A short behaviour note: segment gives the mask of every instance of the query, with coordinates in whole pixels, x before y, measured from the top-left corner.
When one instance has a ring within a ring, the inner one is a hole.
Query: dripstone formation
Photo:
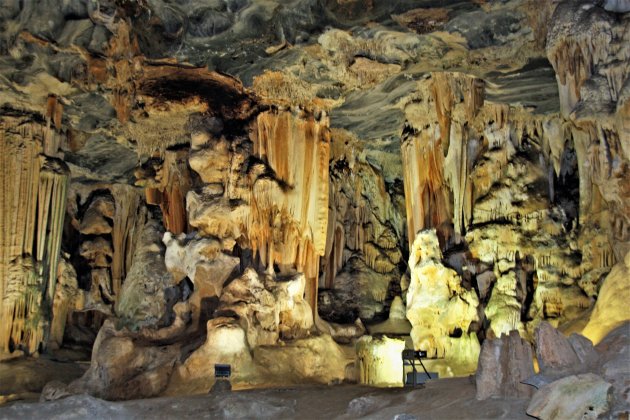
[[[3,358],[70,354],[67,350],[91,350],[91,365],[80,379],[48,384],[42,398],[53,399],[84,392],[110,400],[208,392],[214,383],[214,363],[231,363],[233,389],[291,384],[356,382],[384,386],[402,386],[400,351],[405,348],[428,351],[427,368],[443,377],[477,374],[477,397],[528,398],[539,388],[527,412],[545,419],[552,410],[540,392],[563,396],[576,380],[602,398],[592,404],[600,413],[624,411],[620,381],[610,370],[601,341],[614,341],[628,319],[630,248],[630,5],[625,1],[566,0],[452,1],[291,0],[200,1],[7,1],[0,12],[0,352]],[[567,365],[588,362],[592,370],[548,373],[555,364],[548,338],[571,349]],[[534,378],[534,356],[546,379]]]

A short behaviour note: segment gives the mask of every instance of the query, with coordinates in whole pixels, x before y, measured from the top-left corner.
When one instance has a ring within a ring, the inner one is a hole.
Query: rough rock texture
[[[388,185],[379,169],[372,165],[357,160],[355,148],[359,142],[344,132],[333,132],[332,157],[330,176],[329,220],[325,253],[321,266],[320,286],[330,289],[333,308],[347,305],[348,300],[356,304],[359,316],[365,321],[382,317],[395,294],[401,275],[400,265],[403,259],[401,248],[403,233],[402,197],[396,185]],[[335,315],[320,307],[319,312],[325,320],[335,321]]]
[[[594,362],[597,357],[593,344],[588,338],[582,335],[574,333],[568,337],[569,342],[573,350],[582,364],[590,364]]]
[[[621,416],[630,414],[630,383],[628,379],[630,375],[630,323],[626,322],[610,332],[595,348],[598,356],[597,361],[600,375],[608,382],[613,385],[613,401],[611,411],[611,415],[616,416]]]
[[[231,381],[234,386],[240,388],[265,385],[270,386],[291,383],[315,382],[324,383],[340,382],[346,378],[346,366],[352,361],[330,337],[325,335],[293,341],[284,347],[264,346],[254,349],[249,345],[246,331],[232,318],[221,317],[208,321],[208,333],[205,343],[191,354],[189,358],[175,370],[166,394],[196,393],[207,392],[214,382],[214,363],[229,363],[232,367]]]
[[[149,221],[142,229],[134,255],[133,264],[122,287],[115,307],[116,313],[123,323],[128,324],[132,328],[151,326],[157,326],[160,322],[164,325],[162,318],[167,312],[165,293],[167,289],[174,286],[176,282],[167,270],[164,261],[164,248],[161,242],[162,232],[161,226],[155,221]]]
[[[262,269],[273,272],[275,265],[280,273],[295,271],[304,273],[307,279],[308,303],[315,309],[319,259],[325,250],[327,222],[329,133],[326,114],[313,115],[296,109],[297,116],[289,111],[267,112],[259,114],[256,121],[257,130],[251,139],[240,137],[210,139],[191,154],[191,168],[198,173],[204,184],[187,194],[187,206],[191,225],[205,234],[219,238],[229,250],[238,239],[239,246],[251,249]]]
[[[537,358],[541,371],[550,371],[573,367],[581,362],[573,347],[571,342],[547,322],[542,322],[537,328],[535,333],[536,353]]]
[[[482,400],[492,397],[511,397],[524,398],[531,397],[534,392],[534,388],[521,382],[534,374],[532,349],[529,343],[521,338],[516,330],[512,330],[509,335],[502,335],[500,339],[490,339],[485,341],[482,346],[479,358],[479,363],[476,378],[477,399]]]
[[[304,275],[300,274],[294,278],[276,282],[268,278],[260,278],[254,270],[248,268],[243,275],[229,283],[222,291],[217,312],[236,315],[242,328],[246,332],[248,345],[253,349],[261,345],[272,345],[277,343],[280,338],[303,338],[308,336],[313,325],[313,317],[311,308],[304,299],[305,283]]]
[[[76,271],[66,257],[59,260],[58,273],[58,283],[56,287],[52,311],[52,322],[50,328],[50,333],[49,344],[53,347],[60,347],[62,344],[65,327],[68,317],[72,310],[79,309],[83,306],[83,297],[79,291]]]
[[[151,397],[159,394],[166,388],[173,366],[178,355],[178,346],[157,346],[146,343],[138,342],[136,337],[117,331],[111,323],[106,322],[101,329],[95,343],[90,367],[83,377],[70,383],[64,390],[70,394],[88,393],[105,399],[114,400]],[[60,394],[60,390],[47,396],[53,400],[64,396]]]
[[[146,395],[178,391],[164,376],[173,371],[181,387],[204,359],[221,356],[218,343],[208,343],[209,337],[233,343],[235,364],[260,375],[250,385],[281,383],[281,378],[313,378],[321,383],[359,376],[347,364],[355,359],[356,341],[366,333],[410,336],[414,346],[446,358],[428,364],[443,376],[471,374],[476,366],[479,344],[516,330],[524,340],[534,341],[536,328],[543,321],[565,332],[582,332],[595,343],[626,320],[628,251],[630,249],[630,164],[629,28],[627,1],[599,0],[430,1],[280,0],[192,1],[7,1],[0,10],[0,357],[67,349],[72,344],[91,348],[106,319],[108,335],[94,351],[99,367],[111,340],[131,340],[140,360],[121,355],[120,364],[136,364],[157,374]],[[561,345],[576,357],[553,358],[553,351],[541,344],[541,357],[554,366],[554,375],[578,374],[562,366],[579,359],[578,366],[595,370],[599,360],[585,340],[577,336]],[[135,365],[89,387],[105,395],[124,395],[122,382],[135,377]],[[175,363],[152,357],[155,347],[173,349]],[[195,377],[189,388],[207,392],[208,377]],[[326,355],[334,359],[334,370],[327,372],[321,367]],[[369,412],[370,403],[357,402],[357,413]],[[208,366],[199,375],[212,376]]]
[[[411,280],[407,294],[406,315],[412,325],[411,335],[415,349],[427,351],[429,357],[441,357],[451,360],[451,369],[459,369],[458,373],[475,370],[479,352],[479,343],[475,334],[468,332],[471,323],[478,320],[477,308],[478,299],[473,290],[467,290],[462,287],[460,278],[455,271],[444,266],[440,261],[442,256],[435,230],[426,230],[417,235],[410,253],[409,262],[411,273]],[[459,331],[460,338],[454,338],[455,330]],[[443,377],[446,372],[440,372]]]
[[[190,297],[190,303],[192,310],[192,329],[203,327],[202,323],[207,320],[208,311],[221,295],[224,284],[230,277],[240,262],[238,258],[232,257],[222,252],[221,241],[214,239],[187,236],[183,234],[175,237],[169,232],[165,232],[163,241],[167,248],[165,254],[165,263],[168,270],[174,277],[176,281],[181,282],[188,278],[192,283],[193,291]]]
[[[614,417],[622,417],[630,412],[630,402],[628,398],[630,370],[628,368],[630,360],[629,350],[630,324],[626,322],[612,331],[594,348],[587,338],[578,334],[573,334],[567,339],[545,322],[541,325],[535,334],[542,339],[536,342],[536,352],[541,372],[522,381],[538,389],[528,408],[528,414],[541,418],[567,418],[575,416],[587,418],[596,418],[603,414]]]
[[[0,251],[0,351],[7,353],[19,348],[31,354],[47,344],[51,313],[57,279],[57,267],[60,250],[69,173],[60,150],[62,143],[66,141],[66,134],[60,123],[63,107],[57,104],[57,98],[51,95],[46,118],[35,122],[23,116],[14,117],[3,115],[0,119],[0,149],[2,173],[2,201]]]
[[[584,375],[569,376],[542,387],[537,391],[527,408],[527,414],[542,419],[555,419],[572,418],[595,419],[609,410],[611,385],[596,375],[592,374],[582,374]]]

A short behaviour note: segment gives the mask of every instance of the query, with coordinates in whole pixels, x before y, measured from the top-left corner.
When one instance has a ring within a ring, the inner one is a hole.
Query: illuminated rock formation
[[[630,292],[627,287],[628,279],[630,279],[630,253],[628,253],[623,261],[616,264],[604,280],[599,291],[598,299],[586,325],[581,333],[596,344],[611,331],[628,320],[627,304]]]
[[[329,137],[327,117],[323,114],[317,121],[314,116],[306,116],[305,120],[297,119],[287,112],[277,114],[271,113],[260,114],[257,120],[257,134],[254,144],[254,155],[266,162],[277,178],[273,183],[261,176],[252,183],[252,215],[248,235],[253,251],[259,253],[261,260],[269,268],[275,263],[281,267],[293,265],[299,272],[304,272],[308,280],[307,293],[309,303],[315,308],[319,260],[325,249],[328,217],[328,183]],[[281,193],[287,187],[287,193]]]
[[[449,374],[475,371],[479,352],[479,343],[475,334],[469,331],[470,324],[478,320],[477,309],[479,302],[474,290],[467,290],[462,287],[460,278],[455,271],[444,266],[441,262],[442,256],[435,230],[427,230],[418,233],[410,252],[409,265],[411,272],[411,280],[407,294],[407,317],[412,325],[411,335],[415,349],[426,351],[429,357],[445,358],[447,363],[451,363]]]
[[[620,369],[616,358],[604,369],[587,338],[575,334],[564,342],[559,334],[582,333],[597,343],[629,319],[625,308],[630,248],[630,105],[628,89],[630,31],[627,1],[537,0],[433,2],[353,0],[295,1],[268,0],[192,2],[52,1],[5,3],[0,11],[0,184],[0,358],[49,351],[56,356],[93,349],[90,369],[83,378],[67,386],[50,384],[45,393],[53,398],[83,391],[113,399],[208,391],[213,384],[213,363],[233,363],[235,388],[307,382],[330,383],[351,380],[373,385],[401,385],[400,351],[405,344],[429,352],[428,369],[444,376],[470,375],[481,357],[480,396],[528,396],[519,382],[529,370],[527,342],[539,343],[540,366],[546,372],[549,341],[574,354],[563,364],[596,367],[594,373],[613,383],[615,396],[626,391],[609,372]],[[562,377],[534,377],[535,383],[586,373],[562,369]]]
[[[403,366],[401,362],[401,356],[405,346],[404,341],[399,339],[391,339],[385,336],[377,340],[371,336],[364,336],[357,343],[357,360],[359,371],[358,383],[376,386],[401,386],[403,379]]]
[[[252,349],[260,345],[275,345],[281,337],[288,338],[300,338],[308,335],[313,325],[313,319],[312,310],[304,300],[305,280],[303,275],[274,284],[269,284],[272,279],[264,280],[269,286],[265,286],[254,270],[248,269],[242,276],[232,282],[223,289],[218,308],[219,313],[233,313],[239,316],[241,327],[246,331],[248,344]]]
[[[305,276],[300,274],[291,279],[275,280],[269,276],[261,277],[253,269],[247,269],[243,275],[233,280],[222,289],[215,317],[207,322],[207,337],[205,343],[176,369],[169,392],[179,392],[183,389],[188,390],[207,391],[214,381],[212,371],[215,363],[231,363],[233,371],[232,383],[238,387],[296,381],[321,382],[342,381],[346,376],[346,366],[353,361],[332,339],[330,335],[309,336],[314,330],[312,310],[304,299],[305,289]]]
[[[612,243],[624,250],[626,240],[618,227],[625,226],[623,211],[628,197],[618,185],[619,175],[609,172],[603,175],[593,158],[609,165],[616,157],[601,155],[596,126],[601,123],[569,121],[559,116],[542,116],[521,108],[488,101],[483,81],[466,75],[434,72],[427,81],[420,81],[418,89],[419,100],[410,102],[405,109],[409,125],[403,130],[403,161],[410,244],[419,228],[436,227],[442,250],[459,244],[467,249],[464,261],[458,266],[475,276],[491,335],[497,336],[516,328],[528,337],[539,319],[551,319],[556,325],[580,318],[593,304],[595,285],[615,260]],[[606,136],[614,143],[619,129],[611,128]],[[617,158],[625,162],[622,152]]]
[[[327,335],[317,336],[291,342],[282,347],[272,346],[260,347],[252,351],[248,345],[245,332],[233,318],[218,317],[208,322],[208,335],[204,344],[198,349],[180,366],[174,372],[167,394],[178,394],[184,392],[207,392],[214,382],[214,363],[229,363],[232,367],[231,383],[237,388],[265,385],[270,386],[278,384],[331,383],[340,382],[346,378],[347,366],[352,364],[353,357],[348,355]]]

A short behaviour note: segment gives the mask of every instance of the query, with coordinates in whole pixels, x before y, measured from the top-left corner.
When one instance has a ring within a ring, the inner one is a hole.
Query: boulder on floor
[[[540,368],[542,372],[558,370],[574,367],[580,363],[580,360],[573,348],[570,341],[560,332],[547,322],[541,322],[535,332],[536,354]]]
[[[613,403],[610,411],[610,415],[615,418],[621,418],[630,414],[630,322],[626,322],[609,333],[595,348],[598,355],[597,363],[598,371],[605,380],[613,385]]]
[[[527,409],[527,414],[540,419],[595,419],[609,410],[612,391],[612,386],[597,375],[589,373],[580,375],[572,375],[543,386],[534,395]]]

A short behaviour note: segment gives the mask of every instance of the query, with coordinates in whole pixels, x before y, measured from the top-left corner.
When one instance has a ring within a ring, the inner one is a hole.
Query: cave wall
[[[404,230],[404,211],[401,207],[403,198],[398,184],[387,184],[381,171],[367,162],[352,162],[351,158],[342,153],[330,162],[330,178],[329,215],[326,250],[320,271],[320,298],[323,302],[319,312],[325,319],[335,322],[353,322],[358,316],[365,321],[385,317],[391,301],[400,291],[399,286],[405,249],[401,247]],[[340,142],[345,137],[341,136],[333,142]]]
[[[627,32],[627,21],[615,21],[611,14],[599,9],[594,14],[565,1],[554,13],[547,40],[547,55],[556,72],[561,105],[559,114],[540,114],[535,110],[486,99],[486,83],[481,79],[461,73],[432,73],[417,85],[416,95],[406,106],[406,121],[401,143],[407,214],[407,224],[410,244],[427,229],[434,230],[445,253],[444,261],[462,276],[461,285],[480,297],[480,323],[472,324],[480,337],[497,337],[514,329],[531,338],[535,326],[543,319],[576,331],[585,326],[606,274],[617,263],[622,264],[627,251],[627,144],[630,139],[625,131],[626,103],[620,92],[627,84],[628,72],[622,58]],[[416,347],[440,349],[440,344],[428,344],[424,339],[413,340]],[[423,336],[433,333],[427,320]],[[456,327],[453,323],[443,335],[453,334]],[[408,305],[415,298],[407,294]]]

